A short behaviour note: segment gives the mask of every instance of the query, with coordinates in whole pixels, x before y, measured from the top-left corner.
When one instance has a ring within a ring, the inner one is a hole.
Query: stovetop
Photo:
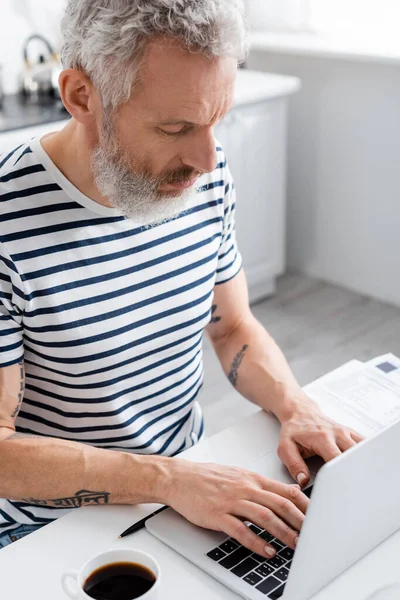
[[[18,94],[4,96],[2,105],[0,108],[0,134],[4,132],[11,131],[33,126],[56,122],[68,118],[68,113],[60,101],[54,98],[47,98],[42,100],[38,103],[25,99]]]

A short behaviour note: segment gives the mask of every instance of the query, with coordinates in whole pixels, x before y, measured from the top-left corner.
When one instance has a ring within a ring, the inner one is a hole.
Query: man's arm
[[[134,455],[95,448],[89,445],[53,438],[20,434],[15,432],[15,422],[22,404],[25,385],[24,363],[20,363],[0,370],[0,497],[48,506],[68,507],[79,506],[82,501],[82,491],[91,493],[86,495],[85,505],[101,502],[113,504],[129,504],[161,502],[164,496],[162,486],[166,479],[168,459],[161,457]]]
[[[215,287],[211,322],[208,327],[208,332],[224,370],[233,386],[245,397],[265,410],[274,414],[282,424],[281,442],[279,448],[279,454],[294,478],[302,485],[306,484],[310,476],[309,471],[303,459],[317,453],[327,461],[339,455],[362,439],[358,434],[333,422],[324,415],[317,405],[308,398],[297,382],[283,354],[274,340],[252,314],[249,304],[248,290],[245,274],[243,269],[236,277],[228,282]]]
[[[288,486],[240,469],[208,464],[197,464],[174,458],[155,456],[143,456],[94,448],[89,445],[59,439],[15,434],[15,420],[23,400],[24,378],[24,364],[20,364],[0,370],[0,497],[46,506],[69,508],[98,503],[117,504],[160,503],[169,505],[197,525],[225,533],[238,540],[254,552],[270,557],[277,551],[252,532],[242,520],[248,520],[268,529],[272,534],[294,549],[309,501],[296,486]]]

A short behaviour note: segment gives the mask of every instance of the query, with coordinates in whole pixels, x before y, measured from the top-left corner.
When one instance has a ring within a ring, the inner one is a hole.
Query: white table
[[[155,556],[160,564],[162,572],[162,600],[231,600],[238,600],[239,597],[157,540],[144,530],[120,540],[117,536],[135,521],[151,512],[157,507],[153,505],[135,507],[99,506],[79,509],[0,551],[0,597],[9,600],[60,600],[64,598],[60,583],[61,573],[70,568],[78,568],[92,556],[108,549],[123,547],[141,549]],[[314,597],[315,600],[365,600],[372,591],[399,578],[398,559],[400,555],[400,531]],[[223,463],[238,464],[239,456],[245,460],[251,443],[261,449],[263,444],[271,446],[270,416],[263,414],[258,420],[261,428],[251,440],[242,435],[243,423],[231,427],[187,452],[185,457],[199,461],[204,460],[205,454],[217,449],[222,452],[234,435],[236,451],[228,457],[223,455]],[[277,436],[271,443],[277,444]]]

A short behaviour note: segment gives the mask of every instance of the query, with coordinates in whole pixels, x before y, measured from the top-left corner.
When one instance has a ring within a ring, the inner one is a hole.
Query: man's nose
[[[213,129],[201,132],[188,146],[185,152],[181,157],[181,160],[183,164],[201,172],[208,173],[215,171],[218,161],[218,157],[216,149],[216,144]]]

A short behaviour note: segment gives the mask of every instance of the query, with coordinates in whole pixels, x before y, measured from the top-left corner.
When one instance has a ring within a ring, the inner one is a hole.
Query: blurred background
[[[238,187],[237,224],[239,242],[244,258],[254,312],[280,344],[302,385],[353,358],[364,360],[389,351],[400,355],[400,78],[400,0],[247,0],[252,52],[239,74],[236,106],[218,128],[216,134],[226,151]],[[63,126],[68,116],[62,109],[57,90],[58,56],[61,44],[59,25],[65,0],[2,0],[0,27],[0,78],[3,99],[0,103],[0,153],[32,137]],[[207,341],[205,345],[206,381],[202,399],[211,434],[254,410],[227,383]]]

